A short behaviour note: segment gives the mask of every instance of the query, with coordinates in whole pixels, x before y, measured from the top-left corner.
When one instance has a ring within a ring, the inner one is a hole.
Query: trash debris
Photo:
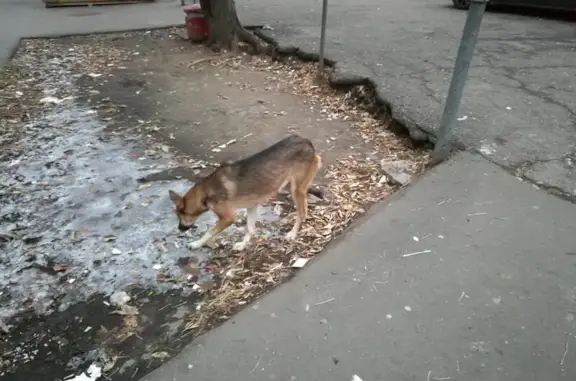
[[[153,358],[163,360],[170,357],[168,353],[164,351],[159,351],[161,352],[155,352],[150,355]]]
[[[357,375],[353,375],[351,381],[364,381]]]
[[[69,378],[65,380],[67,381],[95,381],[101,377],[102,376],[102,372],[101,367],[95,364],[91,364],[87,370],[79,375],[73,378]]]
[[[416,242],[419,242],[419,237],[415,236],[413,236],[413,240]]]
[[[303,268],[310,259],[308,258],[298,258],[292,263],[291,267],[296,268]]]
[[[412,308],[409,306],[407,305],[404,307],[405,311],[410,312],[412,311]]]
[[[4,332],[5,333],[9,333],[10,330],[8,325],[1,319],[0,320],[0,330]]]
[[[122,252],[121,250],[117,248],[113,248],[111,251],[111,253],[115,255],[119,255],[123,253]]]
[[[41,103],[45,103],[58,104],[62,103],[63,100],[62,100],[58,98],[49,96],[49,97],[42,98],[39,102]]]
[[[461,116],[463,117],[458,117],[457,120],[460,121],[464,121],[468,119],[468,116]]]
[[[162,269],[163,266],[160,264],[154,264],[153,267],[153,269],[158,270]]]
[[[112,312],[122,315],[138,315],[138,310],[136,307],[130,306],[127,303],[132,299],[126,292],[122,291],[117,291],[110,296],[110,302],[112,306],[118,307],[121,309]]]

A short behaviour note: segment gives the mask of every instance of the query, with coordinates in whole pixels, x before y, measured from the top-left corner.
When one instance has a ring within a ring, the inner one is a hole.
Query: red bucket
[[[197,42],[202,42],[208,38],[208,26],[203,14],[200,4],[191,4],[184,7],[183,9],[186,15],[185,21],[187,32],[188,37],[190,41]]]

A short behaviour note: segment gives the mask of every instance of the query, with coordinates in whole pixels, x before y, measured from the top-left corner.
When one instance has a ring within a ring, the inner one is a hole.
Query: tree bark
[[[208,45],[216,45],[233,51],[237,50],[239,41],[249,44],[253,48],[256,53],[261,53],[263,49],[263,45],[257,37],[242,27],[237,15],[235,0],[200,0],[200,4],[205,18],[207,22],[209,34]]]

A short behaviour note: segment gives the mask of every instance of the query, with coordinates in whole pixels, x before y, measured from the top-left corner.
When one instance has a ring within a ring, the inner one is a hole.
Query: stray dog
[[[216,225],[207,232],[198,240],[188,244],[189,249],[196,249],[213,242],[214,237],[236,221],[235,209],[247,208],[247,230],[243,240],[234,244],[233,251],[243,251],[255,232],[255,227],[258,216],[257,207],[275,196],[289,184],[292,197],[295,202],[297,213],[295,222],[291,230],[286,236],[286,240],[294,240],[303,222],[307,216],[307,194],[310,193],[322,199],[324,198],[319,190],[309,188],[317,172],[322,167],[322,161],[310,140],[297,135],[291,135],[262,151],[244,159],[235,162],[225,161],[213,173],[196,183],[183,197],[172,191],[168,192],[175,206],[175,212],[179,221],[179,231],[185,231],[192,227],[199,216],[209,210],[215,213],[219,219]]]

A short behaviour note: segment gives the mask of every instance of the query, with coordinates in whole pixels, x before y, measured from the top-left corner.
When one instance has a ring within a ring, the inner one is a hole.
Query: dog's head
[[[186,231],[191,228],[199,217],[208,210],[203,198],[201,197],[200,192],[193,188],[184,198],[172,190],[169,191],[170,198],[175,206],[175,212],[178,218],[178,229],[181,231]]]

